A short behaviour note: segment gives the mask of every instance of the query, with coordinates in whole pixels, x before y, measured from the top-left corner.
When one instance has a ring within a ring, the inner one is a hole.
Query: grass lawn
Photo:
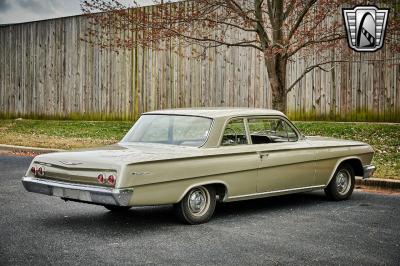
[[[41,120],[0,120],[0,144],[9,144],[38,147],[68,149],[98,146],[115,143],[119,141],[130,128],[133,122],[109,121],[63,121]],[[373,146],[376,152],[372,163],[378,167],[375,177],[400,179],[400,124],[368,123],[349,123],[327,122],[295,122],[295,125],[306,135],[318,135],[357,140],[366,142]]]

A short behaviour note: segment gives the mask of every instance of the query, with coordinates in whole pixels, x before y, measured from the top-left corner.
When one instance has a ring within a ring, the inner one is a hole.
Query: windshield
[[[132,128],[122,140],[122,142],[133,142],[156,143],[178,145],[197,147],[203,145],[207,138],[211,127],[212,119],[203,117],[176,115],[142,115]]]

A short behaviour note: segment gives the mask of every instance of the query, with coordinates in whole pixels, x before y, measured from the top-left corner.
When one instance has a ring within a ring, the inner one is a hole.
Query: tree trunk
[[[286,73],[287,59],[278,54],[271,56],[265,56],[265,62],[267,69],[269,81],[272,93],[272,107],[273,109],[281,111],[285,113],[287,112],[287,104],[286,81]]]

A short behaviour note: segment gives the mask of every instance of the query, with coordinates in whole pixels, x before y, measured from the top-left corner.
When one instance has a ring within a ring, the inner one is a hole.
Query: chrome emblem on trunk
[[[83,164],[78,162],[79,163],[77,163],[65,161],[58,161],[61,163],[65,165],[78,165]]]

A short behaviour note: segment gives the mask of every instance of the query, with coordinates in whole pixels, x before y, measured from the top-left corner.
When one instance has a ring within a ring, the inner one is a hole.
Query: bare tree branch
[[[216,39],[209,38],[203,37],[201,38],[187,35],[183,34],[180,34],[181,37],[186,39],[195,41],[203,43],[215,43],[220,45],[224,45],[228,47],[235,47],[233,46],[240,47],[249,47],[257,49],[261,51],[263,51],[260,47],[254,44],[255,43],[257,43],[257,40],[253,40],[237,42],[229,43],[231,42],[220,41]],[[171,32],[176,33],[176,31],[172,29],[170,29]]]
[[[308,0],[308,1],[298,16],[296,21],[289,32],[287,39],[289,42],[302,22],[305,16],[308,12],[311,7],[315,4],[317,0]]]
[[[284,11],[283,20],[287,20],[286,19],[293,10],[294,6],[296,2],[297,1],[290,1],[286,10]]]
[[[333,34],[331,35],[322,37],[322,38],[316,40],[312,40],[305,42],[287,54],[288,58],[292,56],[298,52],[300,50],[307,47],[308,46],[320,43],[329,42],[336,41],[334,40],[339,40],[345,38],[345,35],[341,34]]]
[[[264,51],[269,45],[270,39],[267,34],[263,25],[263,19],[262,8],[263,0],[255,0],[255,8],[256,26],[256,31],[258,34],[260,39],[261,45],[261,47]]]
[[[227,26],[238,29],[248,32],[258,32],[253,28],[246,28],[239,25],[224,21],[215,20],[207,18],[203,19],[199,19],[196,21],[206,21],[210,22]]]
[[[286,92],[287,93],[289,93],[295,86],[305,75],[311,71],[316,68],[319,68],[325,72],[330,71],[323,68],[322,69],[322,65],[329,64],[329,63],[348,62],[348,60],[334,60],[332,61],[327,61],[323,62],[308,66],[303,72],[291,85],[287,87]],[[334,68],[332,66],[332,68],[330,70]]]
[[[252,18],[248,16],[248,12],[243,10],[241,6],[234,0],[228,0],[228,2],[232,3],[233,6],[236,7],[239,12],[238,12],[243,18],[248,19],[248,20],[253,22],[257,22],[257,20]]]
[[[323,65],[335,63],[358,63],[374,61],[393,61],[400,60],[400,58],[394,58],[388,59],[384,58],[386,59],[376,59],[356,60],[331,60],[322,62],[308,66],[303,72],[291,85],[287,87],[286,92],[287,93],[289,93],[295,86],[305,75],[311,71],[316,68],[318,68],[325,72],[327,72],[331,71],[334,67],[329,68],[331,69],[326,69],[322,67]]]

